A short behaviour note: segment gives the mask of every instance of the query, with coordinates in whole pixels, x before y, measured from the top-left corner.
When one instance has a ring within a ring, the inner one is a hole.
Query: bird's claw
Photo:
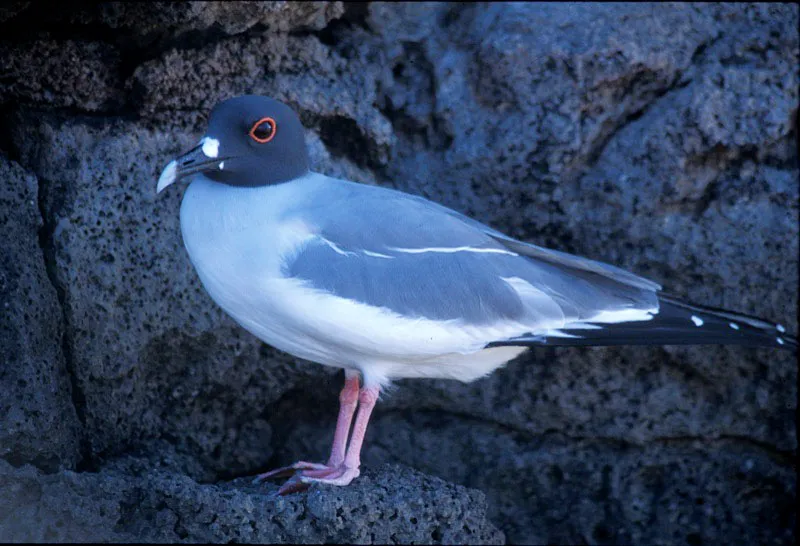
[[[322,483],[340,486],[348,485],[354,479],[360,475],[359,468],[349,468],[344,465],[332,466],[301,461],[292,465],[276,469],[260,475],[255,478],[253,483],[259,483],[266,479],[292,476],[278,489],[278,495],[282,496],[305,491],[314,483]]]
[[[302,482],[300,476],[297,474],[295,474],[281,486],[277,492],[279,496],[283,496],[288,495],[295,493],[301,493],[309,489],[310,485]]]
[[[253,481],[255,485],[265,480],[275,478],[287,477],[295,475],[298,471],[309,470],[314,470],[316,471],[330,469],[329,466],[322,464],[303,461],[299,461],[291,465],[272,470],[257,476]]]

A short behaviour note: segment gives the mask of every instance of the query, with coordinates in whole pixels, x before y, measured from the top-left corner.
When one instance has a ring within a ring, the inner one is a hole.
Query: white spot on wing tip
[[[224,161],[220,162],[218,168],[219,166],[219,170],[223,170],[224,168]]]
[[[729,324],[730,328],[731,328],[735,330],[739,330],[740,328],[738,324],[732,322],[730,323]]]
[[[785,343],[783,339],[779,337],[777,337],[776,340],[780,345],[784,345],[784,343]]]
[[[700,318],[694,315],[692,315],[691,318],[692,322],[698,327],[702,326],[704,323],[704,321]]]
[[[202,144],[202,149],[203,154],[210,158],[216,158],[219,153],[219,141],[214,138],[206,136],[201,140]]]
[[[776,328],[780,333],[785,333],[785,329],[783,325],[777,323]]]

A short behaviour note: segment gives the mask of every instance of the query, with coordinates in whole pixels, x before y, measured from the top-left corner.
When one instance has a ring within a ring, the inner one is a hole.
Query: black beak
[[[224,163],[224,158],[210,158],[204,153],[202,145],[198,145],[184,154],[169,163],[162,172],[159,178],[157,186],[157,194],[167,187],[191,175],[214,170],[221,170]]]

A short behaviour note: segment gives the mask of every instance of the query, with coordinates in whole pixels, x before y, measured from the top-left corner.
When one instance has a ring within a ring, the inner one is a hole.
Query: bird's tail
[[[688,303],[667,295],[659,294],[659,312],[650,320],[608,324],[585,324],[572,329],[568,327],[543,335],[525,336],[491,344],[489,346],[515,345],[578,346],[719,344],[777,348],[797,351],[797,338],[788,334],[782,325],[768,322],[762,319],[730,311]]]

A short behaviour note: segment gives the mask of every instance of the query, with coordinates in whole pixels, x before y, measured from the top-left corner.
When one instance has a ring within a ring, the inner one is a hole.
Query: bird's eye
[[[276,133],[277,126],[275,120],[269,117],[264,117],[257,121],[252,127],[249,132],[249,136],[255,141],[262,144],[268,142],[273,139]]]

